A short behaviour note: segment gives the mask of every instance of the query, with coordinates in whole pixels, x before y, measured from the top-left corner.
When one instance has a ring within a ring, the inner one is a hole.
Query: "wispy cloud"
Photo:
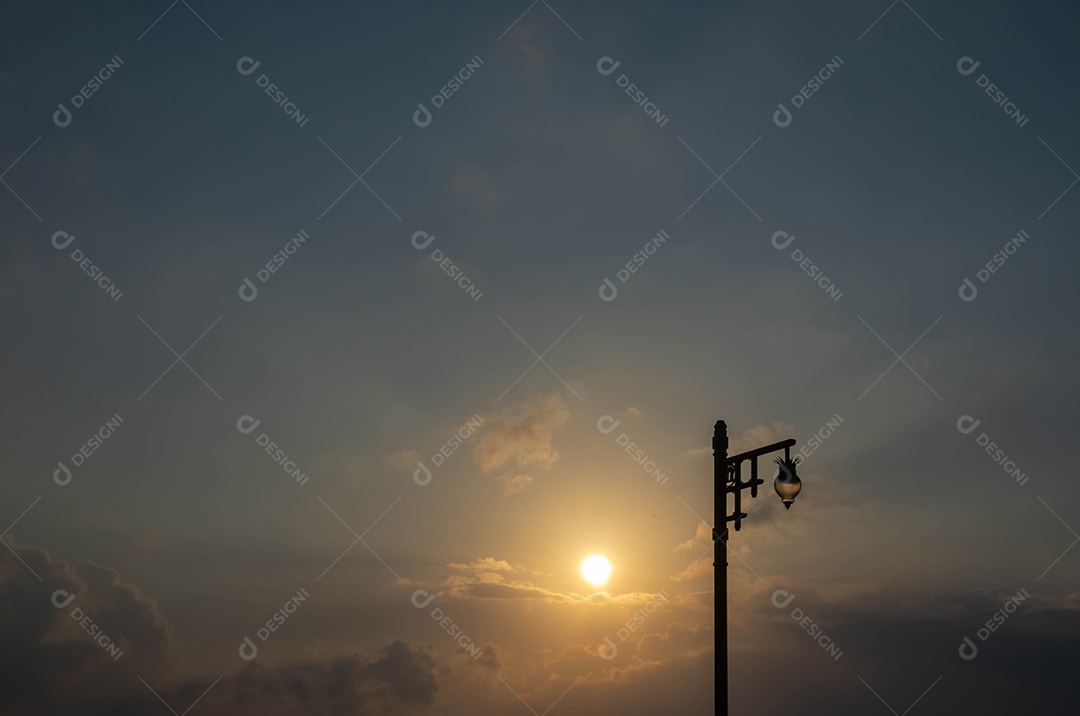
[[[491,473],[507,467],[522,470],[531,468],[550,469],[560,460],[554,444],[554,433],[570,416],[563,399],[557,394],[524,400],[505,410],[485,417],[484,427],[473,448],[473,456],[483,473]],[[499,476],[498,480],[504,484],[504,494],[513,494],[527,488],[534,481],[531,474],[510,472]]]
[[[517,565],[513,565],[505,560],[498,560],[492,557],[480,558],[468,563],[451,563],[446,565],[452,569],[460,570],[483,571],[502,571],[511,572],[524,571],[523,567]]]
[[[383,457],[383,464],[386,468],[394,470],[414,470],[423,458],[417,450],[411,449],[400,449]]]

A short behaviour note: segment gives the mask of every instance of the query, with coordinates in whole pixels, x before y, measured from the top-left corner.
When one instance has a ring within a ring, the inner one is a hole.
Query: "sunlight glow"
[[[584,579],[595,586],[600,586],[607,582],[612,570],[610,562],[603,556],[594,554],[586,558],[581,565],[581,572]]]

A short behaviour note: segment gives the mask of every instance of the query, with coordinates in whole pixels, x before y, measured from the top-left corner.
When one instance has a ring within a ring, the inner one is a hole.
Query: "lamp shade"
[[[775,458],[778,466],[778,471],[774,481],[774,489],[781,499],[786,509],[790,509],[796,497],[801,492],[802,484],[795,468],[801,459],[797,457],[793,459],[785,458]]]

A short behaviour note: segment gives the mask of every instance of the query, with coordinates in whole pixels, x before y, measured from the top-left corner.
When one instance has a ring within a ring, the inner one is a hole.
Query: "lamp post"
[[[713,446],[714,454],[714,518],[713,541],[718,544],[716,554],[722,557],[722,563],[715,562],[715,628],[716,710],[717,716],[727,716],[729,712],[727,634],[727,562],[728,524],[733,522],[735,531],[740,531],[742,519],[748,516],[742,511],[741,496],[743,490],[750,489],[752,498],[757,498],[757,487],[765,482],[758,477],[757,457],[784,450],[784,458],[775,458],[780,470],[774,482],[774,488],[788,510],[801,489],[801,481],[795,471],[800,458],[790,459],[790,448],[797,442],[792,438],[728,457],[728,443],[727,426],[724,421],[717,421],[714,428]],[[750,462],[750,479],[745,482],[742,477],[742,462]],[[728,514],[728,494],[734,495],[734,509]]]

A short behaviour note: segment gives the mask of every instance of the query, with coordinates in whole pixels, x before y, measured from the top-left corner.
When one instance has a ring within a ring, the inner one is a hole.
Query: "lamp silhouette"
[[[779,467],[774,483],[774,489],[781,499],[786,509],[790,508],[802,487],[802,483],[796,472],[796,467],[800,460],[799,456],[793,459],[776,457],[775,461]]]
[[[785,456],[774,459],[779,468],[774,481],[774,488],[786,509],[790,508],[803,485],[795,470],[800,457],[791,458],[790,449],[797,441],[790,439],[728,457],[728,443],[727,426],[724,421],[716,421],[713,440],[714,458],[714,543],[723,544],[722,560],[714,562],[715,570],[715,633],[716,712],[718,716],[728,715],[727,592],[727,555],[729,531],[726,523],[733,522],[736,531],[740,530],[742,521],[747,515],[742,509],[742,491],[749,488],[752,498],[757,498],[758,486],[765,482],[758,478],[758,457],[783,449]],[[750,480],[743,481],[742,465],[745,461],[750,464]],[[733,512],[728,513],[728,494],[733,496]]]

